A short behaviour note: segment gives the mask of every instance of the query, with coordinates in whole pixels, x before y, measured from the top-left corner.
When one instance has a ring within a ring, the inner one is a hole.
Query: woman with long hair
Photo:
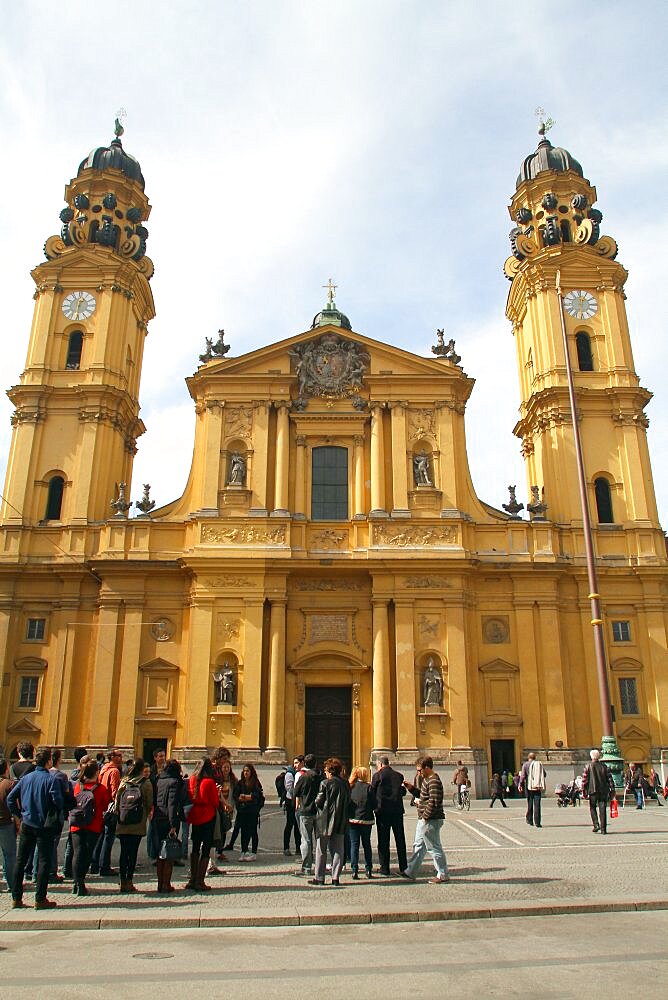
[[[118,818],[116,831],[120,844],[119,879],[121,893],[133,893],[137,891],[133,883],[133,879],[136,867],[138,850],[142,838],[146,833],[147,822],[153,805],[153,790],[149,777],[145,773],[145,761],[138,757],[130,766],[126,774],[121,780],[115,798],[115,807]]]
[[[98,781],[99,773],[96,760],[86,763],[74,788],[74,793],[77,803],[70,813],[70,831],[74,848],[73,863],[73,876],[74,882],[72,891],[73,895],[88,895],[85,879],[89,869],[94,848],[103,830],[104,822],[104,814],[110,802],[110,794],[107,788]],[[92,794],[93,804],[89,803]]]
[[[234,811],[234,805],[230,812],[226,806],[227,800],[231,797],[230,774],[236,783],[231,767],[230,751],[222,745],[213,754],[211,758],[214,771],[214,777],[218,790],[219,800],[213,842],[216,858],[220,860],[225,860],[224,849],[226,834],[231,828],[231,816]],[[215,859],[212,855],[207,871],[207,875],[219,875],[226,873],[216,866]]]
[[[369,781],[369,769],[360,766],[354,768],[349,779],[350,789],[350,810],[347,833],[350,845],[350,857],[353,881],[358,879],[360,841],[364,850],[365,869],[367,878],[372,878],[372,865],[371,830],[374,824],[373,798]]]
[[[185,786],[182,776],[180,763],[173,759],[166,761],[164,766],[155,779],[155,802],[151,825],[154,838],[154,852],[157,858],[156,868],[158,884],[157,893],[167,893],[175,891],[171,883],[171,878],[174,864],[172,860],[160,858],[161,843],[169,838],[176,839],[183,819],[183,809]]]
[[[218,804],[218,792],[214,775],[214,769],[210,758],[204,757],[199,763],[189,781],[189,792],[192,805],[187,818],[192,830],[190,862],[190,876],[186,888],[197,891],[209,890],[211,887],[204,882],[213,841]]]
[[[241,834],[241,851],[240,860],[250,862],[256,860],[259,840],[258,831],[260,811],[264,804],[264,796],[262,787],[253,764],[245,764],[242,769],[241,776],[233,792]],[[248,851],[249,843],[252,843],[252,852]]]
[[[350,789],[347,781],[341,777],[345,765],[337,758],[330,758],[324,762],[325,779],[321,784],[315,803],[317,812],[314,825],[316,837],[316,853],[315,876],[309,884],[323,886],[325,879],[326,862],[328,846],[332,853],[332,885],[338,886],[343,860],[345,834],[348,826],[350,803]]]

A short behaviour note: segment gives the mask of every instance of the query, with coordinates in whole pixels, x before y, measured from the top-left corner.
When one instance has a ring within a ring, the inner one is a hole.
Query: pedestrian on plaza
[[[184,818],[183,807],[188,790],[183,778],[180,762],[170,759],[165,762],[157,777],[155,785],[156,790],[152,820],[153,835],[156,844],[158,893],[171,893],[175,890],[171,883],[174,861],[159,858],[162,843],[169,838],[176,839]],[[187,845],[187,833],[185,841]]]
[[[35,909],[49,909],[56,906],[56,902],[47,899],[47,889],[53,849],[54,830],[64,807],[61,782],[49,771],[52,761],[52,752],[50,748],[43,748],[36,755],[33,771],[25,770],[22,776],[9,791],[6,798],[6,806],[12,814],[21,817],[21,827],[12,888],[13,908],[23,908],[23,893],[24,873],[28,859],[33,857],[36,845],[38,850],[38,864],[35,883]]]
[[[584,797],[589,800],[590,814],[594,833],[607,834],[607,810],[608,802],[612,800],[616,794],[614,779],[610,769],[600,758],[600,752],[597,748],[590,751],[591,764],[587,765],[582,776],[582,789]]]
[[[458,796],[458,800],[460,807],[462,804],[462,796],[464,791],[471,786],[468,769],[461,760],[458,760],[457,765],[457,769],[453,776],[452,782],[456,787]]]
[[[221,828],[221,850],[217,852],[217,859],[225,862],[226,858],[224,852],[225,838],[233,826],[235,811],[234,789],[237,784],[238,780],[232,769],[231,760],[229,756],[220,761],[218,772],[216,779],[219,795],[219,813]]]
[[[50,770],[60,783],[63,800],[63,809],[57,821],[53,826],[54,838],[49,876],[49,884],[59,884],[65,881],[64,876],[58,875],[58,848],[61,838],[63,829],[70,810],[75,804],[72,784],[66,775],[59,767],[62,756],[62,749],[53,749],[52,754],[52,766]],[[37,851],[33,859],[33,867],[37,862]]]
[[[316,813],[316,800],[320,787],[322,777],[316,767],[317,762],[315,755],[307,754],[304,758],[303,766],[295,784],[294,790],[296,814],[299,823],[300,835],[300,849],[302,861],[301,868],[294,873],[297,876],[311,876],[313,868],[314,850],[313,846],[314,838],[314,829]]]
[[[111,866],[111,855],[116,834],[117,816],[113,808],[105,814],[102,831],[94,848],[90,864],[90,874],[98,874],[102,876],[112,876],[117,873]],[[121,749],[114,748],[109,754],[107,763],[102,766],[99,771],[99,783],[106,788],[109,795],[109,803],[114,803],[121,779],[121,769],[123,761]]]
[[[364,767],[354,767],[349,780],[350,788],[350,808],[348,824],[348,835],[350,847],[350,858],[353,881],[358,879],[360,841],[363,848],[366,874],[367,878],[372,879],[372,864],[371,831],[375,821],[373,808],[374,800],[371,788],[369,770]]]
[[[648,780],[649,790],[647,796],[656,800],[659,806],[664,806],[660,798],[663,793],[663,790],[661,780],[654,768],[651,768],[649,774]]]
[[[631,791],[635,796],[636,800],[636,808],[642,810],[645,802],[645,795],[643,786],[645,781],[643,768],[641,763],[631,763],[628,775],[627,784],[627,790]]]
[[[33,759],[35,753],[33,744],[27,741],[20,741],[16,748],[19,759],[10,766],[9,777],[15,781],[17,781],[25,774],[35,770],[35,765]]]
[[[78,781],[73,788],[76,804],[70,812],[70,832],[72,836],[74,853],[73,858],[73,894],[82,896],[89,895],[85,880],[90,868],[94,850],[103,833],[105,813],[112,800],[108,788],[99,781],[100,773],[96,761],[88,761],[83,767]]]
[[[446,857],[441,844],[440,833],[445,817],[443,806],[443,786],[440,776],[433,770],[433,759],[427,755],[419,759],[416,766],[422,778],[419,788],[405,781],[405,785],[413,795],[419,795],[417,807],[418,815],[412,855],[406,866],[400,873],[404,878],[414,881],[427,851],[431,854],[436,872],[436,876],[428,881],[438,884],[450,882]]]
[[[529,752],[527,761],[523,764],[520,774],[520,790],[526,792],[527,802],[526,821],[528,825],[532,825],[538,828],[542,827],[541,816],[541,804],[542,794],[546,787],[546,772],[542,764],[538,761],[534,752]]]
[[[337,758],[329,758],[324,765],[325,778],[321,783],[315,802],[317,809],[314,827],[316,842],[315,875],[309,884],[321,886],[325,884],[325,877],[328,847],[332,854],[331,882],[333,886],[339,886],[344,852],[344,841],[348,823],[350,808],[350,789],[347,781],[341,776],[344,769],[342,762]]]
[[[82,761],[87,763],[90,759],[88,756],[87,749],[83,747],[78,747],[74,749],[73,755],[76,762],[76,767],[69,773],[69,780],[72,790],[79,778]],[[67,880],[71,880],[73,876],[73,846],[71,834],[68,827],[68,833],[65,847],[63,863],[63,877]]]
[[[194,891],[208,891],[211,887],[204,883],[214,836],[216,818],[219,800],[212,761],[208,757],[204,757],[197,766],[188,784],[192,806],[187,817],[192,833],[190,861],[190,877],[185,887]]]
[[[490,808],[494,806],[495,801],[499,800],[504,808],[507,808],[504,798],[505,786],[502,779],[498,773],[493,774],[490,786],[491,795]]]
[[[381,756],[378,761],[377,768],[371,783],[377,827],[377,845],[380,875],[390,877],[390,831],[394,834],[399,870],[406,870],[407,857],[404,827],[404,811],[403,798],[406,793],[403,774],[390,767],[388,756]]]
[[[121,779],[115,800],[115,807],[118,818],[116,831],[120,844],[119,877],[121,895],[138,891],[133,882],[140,842],[146,834],[147,824],[153,805],[153,788],[150,779],[145,773],[145,761],[138,757],[130,766],[125,776]]]
[[[153,797],[155,803],[157,790],[157,779],[165,765],[166,757],[166,752],[164,748],[160,747],[154,750],[152,755],[153,759],[150,769],[150,778],[153,790]],[[156,836],[152,830],[152,815],[147,825],[147,854],[152,865],[156,866],[159,850],[159,843]]]
[[[300,843],[301,839],[298,822],[296,818],[294,789],[297,776],[301,770],[304,760],[303,756],[295,756],[292,766],[288,766],[285,770],[284,785],[284,805],[286,819],[283,834],[283,852],[285,856],[291,856],[290,845],[291,838],[294,837],[295,847],[295,854],[300,854]]]
[[[254,766],[250,764],[245,764],[242,769],[241,775],[233,793],[241,832],[241,848],[240,861],[249,862],[255,861],[257,856],[259,838],[258,831],[260,819],[260,813],[265,801],[263,789]],[[249,852],[249,843],[252,848]]]
[[[8,763],[4,758],[0,758],[0,847],[3,858],[3,871],[7,893],[12,891],[16,858],[17,836],[19,828],[19,822],[17,817],[13,816],[7,804],[7,795],[16,782],[9,777],[9,770]]]

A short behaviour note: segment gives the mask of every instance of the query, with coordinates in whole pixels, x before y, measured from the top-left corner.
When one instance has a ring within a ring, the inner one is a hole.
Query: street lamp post
[[[569,352],[559,269],[556,274],[556,287],[563,344],[577,468],[589,589],[588,597],[591,603],[591,625],[593,629],[602,730],[601,746],[603,758],[612,771],[617,788],[623,785],[623,761],[614,734],[611,702],[601,610],[594,551],[581,440],[572,369]]]

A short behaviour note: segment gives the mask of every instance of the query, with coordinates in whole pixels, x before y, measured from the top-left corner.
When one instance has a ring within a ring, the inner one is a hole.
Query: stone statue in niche
[[[425,452],[414,454],[413,461],[414,478],[416,486],[433,486],[430,474],[430,470],[429,457]]]
[[[218,671],[213,675],[214,683],[215,704],[236,705],[236,680],[233,668],[228,662],[224,662],[222,669]]]
[[[443,682],[440,670],[432,657],[430,657],[425,668],[423,679],[423,702],[424,706],[441,707],[443,695]]]
[[[245,457],[239,452],[235,452],[231,454],[228,480],[228,485],[233,486],[243,486],[245,483],[247,467]]]

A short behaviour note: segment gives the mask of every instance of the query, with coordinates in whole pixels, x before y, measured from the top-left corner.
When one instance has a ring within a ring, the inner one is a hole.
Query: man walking
[[[12,889],[13,908],[23,908],[23,880],[27,862],[32,856],[36,846],[38,851],[38,864],[35,894],[35,909],[49,909],[57,906],[56,902],[47,899],[47,890],[54,838],[54,828],[62,814],[64,804],[60,781],[49,770],[52,760],[50,747],[37,752],[34,770],[23,775],[7,796],[7,806],[14,815],[20,816],[22,822]]]
[[[376,815],[379,867],[380,875],[390,877],[390,831],[394,836],[400,872],[405,870],[407,865],[407,855],[404,828],[404,814],[403,797],[407,793],[404,784],[404,776],[390,767],[388,756],[381,756],[378,761],[377,770],[371,782],[371,796],[374,802],[374,810]]]
[[[116,834],[117,817],[115,813],[107,813],[105,817],[104,826],[93,852],[89,873],[110,876],[117,873],[111,867],[111,853]],[[108,789],[111,802],[115,801],[121,778],[122,752],[115,747],[109,755],[108,762],[100,769],[98,783]]]
[[[526,824],[541,828],[541,801],[542,793],[546,787],[546,773],[542,764],[537,760],[535,752],[529,752],[527,761],[523,764],[520,776],[520,791],[526,790],[527,803]]]
[[[417,770],[422,779],[419,787],[404,781],[405,787],[415,796],[420,796],[417,804],[418,816],[413,848],[413,854],[405,868],[399,870],[402,877],[415,881],[415,876],[420,867],[425,854],[429,851],[433,860],[437,875],[429,881],[436,884],[450,882],[446,857],[441,844],[440,833],[445,817],[443,807],[443,786],[440,777],[433,769],[433,758],[426,756],[419,759],[417,763]]]
[[[321,775],[316,769],[316,759],[314,755],[308,753],[304,759],[304,767],[294,786],[294,800],[299,822],[299,827],[301,839],[300,848],[302,862],[301,869],[294,873],[299,876],[311,876],[313,869],[313,847],[314,827],[316,815],[316,800],[322,779]]]
[[[615,796],[616,792],[613,775],[610,769],[600,758],[600,752],[597,748],[590,751],[591,764],[587,765],[583,774],[583,796],[588,798],[594,833],[607,834],[607,805]]]

